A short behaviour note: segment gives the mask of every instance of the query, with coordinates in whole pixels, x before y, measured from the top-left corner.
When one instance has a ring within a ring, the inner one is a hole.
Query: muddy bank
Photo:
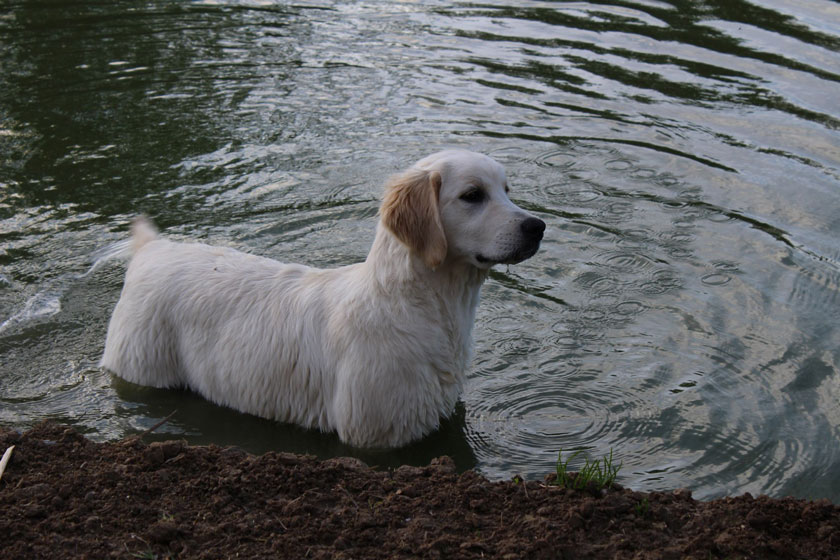
[[[255,457],[236,448],[191,447],[178,440],[148,445],[138,439],[95,444],[67,427],[45,423],[23,434],[0,429],[0,452],[15,444],[14,454],[0,482],[0,530],[5,558],[207,558],[248,557],[329,558],[697,558],[797,558],[820,559],[840,558],[840,508],[825,500],[772,499],[747,495],[704,502],[693,500],[689,491],[641,493],[619,487],[602,493],[566,490],[542,481],[490,482],[471,470],[458,475],[446,456],[422,468],[405,466],[391,470],[374,470],[355,459],[321,459],[274,452]]]

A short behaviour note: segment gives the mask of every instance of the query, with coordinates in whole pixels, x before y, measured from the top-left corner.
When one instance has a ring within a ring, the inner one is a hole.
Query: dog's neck
[[[469,263],[449,258],[445,259],[443,263],[435,269],[431,269],[420,257],[412,253],[410,249],[393,235],[383,224],[379,222],[374,241],[365,263],[373,272],[380,284],[389,289],[400,289],[401,285],[412,290],[422,287],[444,297],[452,303],[451,299],[475,305],[481,286],[489,272]]]
[[[468,263],[447,259],[437,268],[433,270],[380,223],[373,245],[363,267],[370,281],[392,301],[415,307],[415,311],[433,319],[446,334],[448,345],[437,349],[450,357],[454,368],[449,373],[455,375],[459,384],[472,353],[472,332],[482,284],[489,273]]]
[[[412,254],[411,250],[391,233],[384,225],[380,223],[370,252],[365,262],[365,266],[381,290],[387,293],[400,293],[404,301],[409,301],[439,314],[441,320],[460,332],[457,336],[470,337],[476,309],[478,305],[481,286],[489,273],[466,262],[448,258],[433,271],[418,255]]]

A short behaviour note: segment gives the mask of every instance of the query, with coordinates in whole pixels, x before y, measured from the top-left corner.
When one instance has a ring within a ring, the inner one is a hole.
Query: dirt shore
[[[772,499],[747,495],[704,502],[693,500],[689,491],[643,493],[617,487],[605,492],[568,490],[544,481],[491,482],[472,471],[456,474],[452,461],[443,456],[424,468],[404,466],[393,470],[373,470],[354,458],[319,460],[312,457],[272,452],[257,457],[233,447],[192,447],[179,440],[146,444],[137,438],[107,443],[92,443],[70,428],[46,422],[23,434],[0,429],[0,452],[14,444],[13,456],[0,480],[0,534],[5,558],[490,558],[634,558],[711,559],[840,558],[840,508],[825,500]]]

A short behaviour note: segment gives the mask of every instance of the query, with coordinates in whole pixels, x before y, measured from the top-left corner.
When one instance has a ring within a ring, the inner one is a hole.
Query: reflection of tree
[[[832,50],[840,50],[840,39],[811,29],[790,16],[740,0],[712,0],[705,2],[690,0],[672,0],[661,7],[630,3],[631,12],[643,14],[635,18],[597,9],[597,5],[614,6],[621,3],[610,0],[590,2],[591,8],[585,11],[550,8],[516,7],[493,9],[488,16],[526,20],[558,27],[557,38],[516,37],[517,42],[552,49],[549,63],[530,59],[526,65],[513,66],[500,61],[480,58],[470,61],[495,73],[547,83],[558,90],[601,100],[606,99],[602,78],[626,87],[625,94],[643,103],[652,103],[658,97],[674,98],[697,104],[728,103],[773,109],[789,113],[803,119],[836,127],[840,124],[834,116],[812,111],[778,95],[750,74],[727,66],[719,61],[688,58],[668,51],[650,52],[643,48],[616,47],[614,43],[588,42],[575,36],[569,37],[566,29],[588,32],[625,34],[629,37],[650,38],[659,44],[695,47],[705,52],[760,62],[813,75],[821,79],[840,82],[840,76],[824,69],[811,66],[792,57],[757,49],[709,24],[713,21],[749,26],[783,37]],[[510,37],[484,32],[462,32],[467,35],[473,34],[485,41],[510,41]],[[643,69],[629,67],[627,61],[638,64]],[[658,24],[645,24],[646,19]]]
[[[840,50],[840,38],[816,31],[798,22],[796,18],[743,0],[708,0],[700,3],[695,0],[670,0],[657,6],[631,2],[630,10],[641,12],[667,25],[640,25],[640,19],[598,10],[597,5],[613,6],[623,4],[612,0],[591,1],[592,9],[578,13],[549,8],[504,8],[493,12],[493,16],[526,19],[575,29],[602,32],[624,32],[676,44],[694,45],[715,52],[726,53],[745,58],[754,58],[773,64],[808,71],[795,61],[781,56],[754,49],[742,44],[740,40],[705,25],[711,19],[751,26],[831,50]],[[586,48],[596,53],[604,50],[587,44]],[[571,45],[575,42],[558,40]]]
[[[174,165],[186,158],[214,151],[229,142],[232,132],[225,119],[248,94],[248,75],[256,65],[242,64],[236,49],[225,49],[227,31],[238,30],[237,41],[247,40],[248,30],[241,30],[255,19],[283,16],[277,13],[188,7],[179,2],[122,5],[106,3],[55,2],[46,4],[24,1],[15,5],[0,23],[0,129],[0,182],[12,185],[27,205],[77,203],[83,208],[105,213],[132,212],[131,201],[144,194],[165,191],[178,182]]]

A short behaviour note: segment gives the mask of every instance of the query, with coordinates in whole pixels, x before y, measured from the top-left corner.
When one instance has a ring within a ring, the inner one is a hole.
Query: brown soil
[[[340,558],[700,558],[802,558],[819,559],[840,558],[840,508],[825,500],[812,501],[743,496],[706,502],[694,501],[688,491],[642,493],[616,487],[606,492],[568,490],[545,482],[490,482],[471,470],[458,475],[446,456],[423,468],[405,466],[388,471],[373,470],[354,458],[324,460],[276,452],[254,457],[236,448],[191,447],[178,440],[145,444],[137,438],[108,443],[93,443],[67,427],[45,423],[23,434],[0,430],[0,452],[15,444],[13,456],[0,482],[0,549],[4,558],[227,558],[231,557]]]

